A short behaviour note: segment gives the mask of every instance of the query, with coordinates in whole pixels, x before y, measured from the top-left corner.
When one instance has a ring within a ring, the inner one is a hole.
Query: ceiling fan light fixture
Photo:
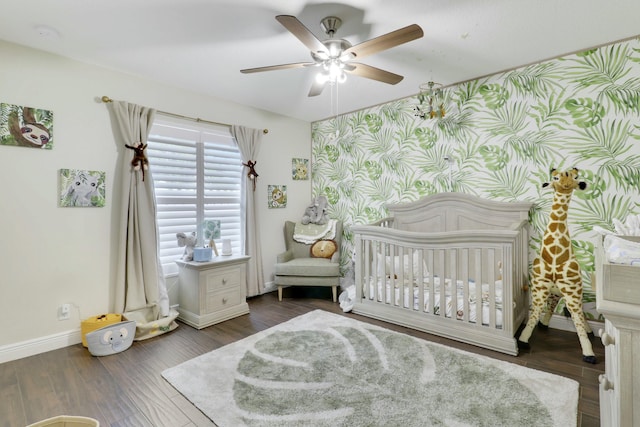
[[[330,59],[322,63],[323,71],[319,72],[316,77],[317,82],[321,84],[328,83],[326,82],[333,83],[337,82],[340,83],[344,83],[347,78],[345,71],[344,73],[345,64],[337,59]]]

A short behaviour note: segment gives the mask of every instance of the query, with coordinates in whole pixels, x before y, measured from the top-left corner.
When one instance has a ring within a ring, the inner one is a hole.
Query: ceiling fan
[[[312,67],[321,67],[322,69],[313,83],[308,96],[316,96],[322,93],[326,83],[343,82],[346,78],[346,73],[390,84],[397,84],[402,80],[403,76],[358,62],[353,59],[359,59],[422,37],[424,33],[419,25],[414,24],[363,42],[354,46],[346,40],[333,38],[342,23],[341,18],[330,16],[322,19],[321,26],[330,39],[321,41],[295,17],[290,15],[278,15],[275,19],[303,43],[310,51],[313,62],[302,62],[276,65],[239,70],[243,73],[251,73],[295,68]]]

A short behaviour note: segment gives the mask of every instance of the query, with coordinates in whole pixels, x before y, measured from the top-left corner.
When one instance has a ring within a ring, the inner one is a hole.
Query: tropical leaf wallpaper
[[[386,216],[384,204],[413,201],[425,195],[448,191],[463,192],[501,201],[527,200],[535,203],[530,216],[531,227],[530,258],[537,254],[542,233],[546,227],[553,194],[541,185],[549,179],[549,169],[579,168],[588,189],[575,192],[569,209],[569,224],[573,246],[581,264],[585,290],[585,312],[589,318],[598,318],[591,276],[594,271],[594,250],[597,234],[591,230],[594,225],[613,230],[612,219],[625,220],[628,214],[640,214],[640,39],[633,39],[445,88],[446,114],[443,118],[425,120],[416,116],[417,96],[407,98],[314,123],[312,127],[312,183],[314,196],[322,194],[329,198],[332,216],[345,222],[343,265],[349,264],[353,240],[349,225],[369,223]]]

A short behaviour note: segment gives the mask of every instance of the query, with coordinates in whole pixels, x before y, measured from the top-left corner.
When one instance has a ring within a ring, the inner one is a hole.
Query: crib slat
[[[488,298],[489,314],[488,319],[483,319],[483,324],[488,323],[490,328],[495,329],[496,325],[495,298],[495,281],[496,277],[495,270],[495,249],[489,248],[487,251],[487,267],[488,273],[486,282],[488,286]]]
[[[469,248],[462,248],[459,255],[461,259],[462,263],[461,277],[463,282],[462,285],[462,310],[463,312],[461,320],[466,323],[469,322],[470,318],[469,313],[470,313],[469,292]]]
[[[484,261],[483,258],[482,249],[478,247],[475,251],[475,273],[474,277],[475,295],[474,305],[475,309],[475,325],[482,325],[482,285],[481,287],[482,279],[482,270]]]

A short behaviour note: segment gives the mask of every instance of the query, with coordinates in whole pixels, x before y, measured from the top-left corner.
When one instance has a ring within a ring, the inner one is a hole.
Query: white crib
[[[356,259],[355,264],[356,298],[352,312],[516,356],[518,351],[515,333],[528,314],[528,215],[532,202],[497,202],[462,193],[438,193],[411,203],[386,205],[391,216],[371,225],[353,226]]]

